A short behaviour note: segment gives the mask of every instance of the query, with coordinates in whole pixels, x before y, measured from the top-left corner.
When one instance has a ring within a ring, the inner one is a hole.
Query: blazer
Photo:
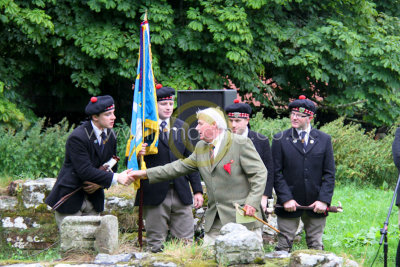
[[[270,147],[269,139],[265,136],[259,133],[249,130],[248,134],[248,138],[252,141],[264,164],[267,169],[268,174],[267,175],[266,179],[267,181],[264,193],[263,195],[270,197],[272,197],[272,193],[274,181],[274,177],[273,164],[272,155]]]
[[[107,129],[108,142],[105,144],[102,154],[90,121],[86,121],[71,132],[67,140],[65,150],[65,157],[64,162],[55,184],[45,202],[51,207],[64,196],[82,186],[84,181],[89,181],[97,184],[108,189],[111,185],[113,177],[113,173],[98,169],[102,165],[110,159],[114,155],[116,155],[116,139],[114,131]],[[57,209],[58,212],[66,214],[73,214],[80,210],[86,193],[81,189],[73,195]],[[104,211],[104,190],[100,188],[92,194],[87,195],[88,199],[93,205],[95,210],[98,212]]]
[[[394,140],[392,144],[392,148],[393,160],[395,165],[400,172],[400,127],[396,129],[395,137]],[[397,192],[396,205],[400,206],[400,188],[399,186]]]
[[[203,193],[200,177],[197,172],[184,176],[180,176],[172,181],[166,181],[150,185],[148,180],[141,180],[141,186],[136,195],[135,205],[138,206],[140,193],[143,189],[143,205],[155,206],[161,204],[164,200],[170,187],[173,186],[179,197],[179,198],[184,205],[191,205],[193,202],[193,197],[189,182],[194,193]],[[168,140],[166,140],[160,135],[158,146],[158,154],[145,156],[146,167],[150,168],[166,164],[174,161],[178,159],[182,159],[187,157],[193,152],[193,146],[188,137],[188,125],[181,120],[171,117],[170,122],[170,131]]]
[[[311,129],[308,144],[305,151],[296,130],[293,127],[283,132],[276,134],[272,143],[272,155],[274,162],[274,188],[277,195],[277,203],[282,205],[287,201],[293,199],[300,205],[308,206],[317,200],[322,201],[330,205],[333,194],[335,182],[335,165],[332,145],[330,136],[316,129]],[[275,212],[278,216],[295,218],[302,216],[303,210],[296,210],[296,212],[287,212],[283,209],[276,209]],[[316,217],[327,216],[323,214],[317,214],[311,211],[307,211],[309,216]]]
[[[233,203],[243,204],[247,204],[257,209],[257,216],[261,217],[260,204],[262,195],[265,190],[267,171],[260,157],[250,139],[225,131],[219,152],[215,157],[211,166],[209,151],[209,145],[202,140],[197,143],[194,151],[189,158],[175,161],[166,165],[153,168],[147,170],[147,175],[150,183],[155,183],[171,179],[175,177],[188,174],[198,170],[206,185],[208,200],[208,208],[205,215],[205,232],[209,232],[217,213],[223,225],[232,222],[236,222],[236,211]],[[261,227],[261,223],[259,221],[243,224],[250,229]],[[227,171],[229,164],[231,173]]]

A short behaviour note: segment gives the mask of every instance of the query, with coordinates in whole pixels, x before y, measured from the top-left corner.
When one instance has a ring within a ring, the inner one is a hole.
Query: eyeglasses
[[[291,117],[296,118],[296,117],[299,118],[305,118],[310,116],[299,113],[291,112],[290,115]]]

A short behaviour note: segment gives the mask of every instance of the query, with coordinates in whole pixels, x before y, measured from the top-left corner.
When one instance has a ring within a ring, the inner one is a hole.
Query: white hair
[[[227,125],[226,121],[224,117],[224,113],[220,110],[216,108],[214,108],[210,107],[212,108],[208,108],[201,110],[197,111],[196,115],[199,120],[199,116],[203,116],[207,117],[207,120],[206,121],[211,124],[211,123],[215,122],[218,129],[226,130],[227,129]]]

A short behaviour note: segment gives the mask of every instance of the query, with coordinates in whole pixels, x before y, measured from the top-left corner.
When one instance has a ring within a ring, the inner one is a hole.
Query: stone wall
[[[1,237],[0,248],[4,246],[11,246],[15,248],[34,250],[43,249],[48,247],[59,239],[59,234],[54,217],[54,213],[44,202],[44,200],[51,190],[55,182],[56,178],[43,178],[37,180],[15,181],[10,184],[8,188],[0,197],[0,231]],[[133,214],[134,198],[114,197],[106,197],[104,214],[110,214],[118,217],[120,230],[126,232],[132,232],[135,228],[135,219]]]

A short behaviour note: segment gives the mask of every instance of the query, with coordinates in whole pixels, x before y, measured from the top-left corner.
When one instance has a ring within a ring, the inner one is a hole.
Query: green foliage
[[[273,137],[275,134],[285,130],[289,128],[290,126],[290,119],[287,117],[280,118],[276,119],[270,119],[272,118],[265,119],[262,112],[259,112],[255,114],[255,116],[250,120],[251,129],[256,132],[260,133],[268,137],[271,145],[272,143]]]
[[[123,118],[121,123],[117,123],[114,128],[114,132],[116,133],[117,139],[117,156],[121,158],[118,164],[118,172],[120,172],[126,169],[127,167],[125,158],[127,142],[129,138],[130,134],[130,125],[126,123],[124,119]]]
[[[321,127],[322,131],[332,136],[332,143],[334,152],[336,167],[336,179],[339,183],[352,181],[367,184],[373,184],[377,186],[393,185],[396,184],[398,172],[394,165],[393,161],[391,148],[394,138],[394,129],[390,130],[388,135],[382,139],[375,140],[372,132],[365,133],[360,125],[352,123],[348,124],[344,124],[344,119],[341,118]]]
[[[3,174],[15,177],[27,178],[32,179],[40,177],[56,177],[60,169],[64,159],[65,143],[68,136],[72,130],[65,119],[52,127],[44,127],[44,118],[35,123],[31,128],[16,131],[6,127],[0,127],[1,134],[0,137],[0,149],[2,152],[0,156],[0,167]]]
[[[61,254],[59,250],[59,247],[51,248],[47,250],[41,251],[43,253],[32,252],[25,250],[18,249],[11,247],[7,242],[1,246],[2,252],[0,255],[0,263],[5,265],[22,264],[28,264],[38,262],[43,262],[45,261],[50,262],[62,258]]]
[[[8,176],[32,179],[46,177],[57,177],[58,174],[64,161],[66,140],[74,128],[64,119],[59,123],[51,127],[44,127],[45,119],[44,117],[28,129],[15,130],[5,127],[0,127],[0,149],[2,152],[0,156],[0,167],[3,175]],[[117,124],[114,130],[117,137],[117,155],[122,159],[119,163],[119,171],[126,169],[125,158],[125,153],[126,145],[130,130],[129,125],[124,122]]]
[[[289,99],[302,93],[318,102],[322,110],[330,110],[344,116],[356,118],[377,125],[391,125],[400,114],[400,101],[400,46],[400,12],[396,1],[294,1],[284,0],[242,1],[214,0],[186,1],[184,5],[174,1],[137,1],[119,0],[62,1],[46,0],[38,1],[0,0],[0,33],[3,37],[0,41],[0,79],[7,87],[33,99],[44,94],[57,96],[61,99],[67,95],[83,96],[82,89],[91,95],[120,86],[129,93],[129,86],[123,86],[135,78],[139,45],[139,26],[147,9],[152,41],[153,68],[157,80],[180,89],[206,88],[217,89],[226,87],[229,78],[239,89],[241,94],[250,93],[264,105],[275,108],[286,105]]]
[[[26,124],[25,117],[24,115],[19,108],[17,108],[16,104],[12,102],[7,98],[4,95],[4,84],[1,80],[0,83],[0,125],[3,124],[12,127],[17,127],[22,125],[20,124]]]

